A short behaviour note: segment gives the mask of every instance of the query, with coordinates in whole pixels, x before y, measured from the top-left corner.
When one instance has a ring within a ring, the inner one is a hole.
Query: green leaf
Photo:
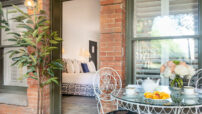
[[[41,29],[44,31],[50,28],[49,26],[46,26]]]
[[[2,8],[3,9],[2,7],[2,3],[0,1],[0,15],[4,15]]]
[[[17,22],[21,22],[26,19],[28,19],[24,16],[18,16],[11,19],[14,20]]]
[[[53,79],[52,78],[52,82],[53,82],[58,85],[59,85],[58,80],[57,82],[57,78]]]
[[[26,23],[30,24],[34,24],[35,23],[31,20],[27,20]]]
[[[27,42],[25,43],[28,43],[30,45],[35,46],[35,43],[31,40],[33,39],[27,38],[23,38],[21,39]]]
[[[45,52],[40,55],[43,57],[51,54],[50,53],[50,52]]]
[[[1,29],[8,28],[5,26],[0,26]]]
[[[47,70],[49,75],[52,76],[54,76],[54,72],[49,68]]]
[[[62,41],[62,38],[58,37],[54,37],[55,40],[58,41]]]
[[[54,40],[50,40],[50,43],[53,44],[57,44],[60,43]]]
[[[34,63],[34,64],[38,63],[36,61],[36,59],[33,55],[29,55],[32,60]]]
[[[51,78],[50,78],[46,81],[42,83],[42,86],[49,85],[47,84],[54,83],[58,85],[57,77],[53,77]]]
[[[15,41],[16,43],[17,39],[8,39],[8,41]]]
[[[17,13],[17,11],[15,10],[8,10],[8,13]]]
[[[43,18],[44,19],[42,19],[36,24],[40,25],[44,25],[44,24],[47,20]]]
[[[36,41],[38,44],[40,42],[43,37],[43,35],[39,35],[39,36]]]
[[[5,31],[10,31],[10,29],[9,28],[5,28]]]
[[[47,50],[50,51],[57,49],[59,48],[57,47],[48,47]]]
[[[38,29],[34,31],[32,35],[34,37],[36,37],[38,34]]]
[[[20,37],[22,35],[18,34],[20,33],[12,32],[7,33],[13,35]]]
[[[33,28],[28,25],[24,24],[20,24],[16,27],[19,28],[24,28],[30,31],[33,31]]]
[[[45,14],[45,11],[44,10],[40,10],[40,14]]]
[[[19,8],[17,6],[13,5],[14,8],[23,15],[29,18],[31,18],[31,16],[27,13],[26,13]]]
[[[11,58],[15,55],[21,53],[19,51],[15,50],[13,50],[9,56],[9,58]]]
[[[33,76],[29,76],[29,78],[31,78],[35,80],[38,80],[38,78]]]
[[[175,60],[172,62],[177,65],[181,64],[180,63],[180,62],[181,61]]]

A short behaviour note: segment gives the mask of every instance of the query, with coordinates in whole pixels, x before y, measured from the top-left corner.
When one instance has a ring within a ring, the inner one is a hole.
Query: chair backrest
[[[96,76],[95,76],[93,84],[94,90],[96,97],[97,97],[101,100],[107,101],[111,101],[113,100],[111,96],[111,94],[116,95],[120,92],[122,87],[122,83],[121,78],[117,71],[116,72],[113,68],[107,67],[103,67],[105,68],[102,68],[96,72]]]
[[[196,87],[196,84],[198,81],[202,76],[202,69],[198,69],[200,70],[197,70],[194,76],[189,80],[188,85],[188,86],[192,86]]]
[[[196,81],[196,85],[195,88],[198,89],[198,88],[202,89],[202,77],[201,77]]]

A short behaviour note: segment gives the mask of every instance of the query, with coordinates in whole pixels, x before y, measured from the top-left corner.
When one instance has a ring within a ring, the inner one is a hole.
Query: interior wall
[[[63,58],[78,59],[82,58],[79,56],[81,49],[89,50],[89,40],[96,41],[99,43],[98,40],[99,42],[100,26],[100,7],[99,0],[71,0],[73,1],[69,1],[63,2]]]

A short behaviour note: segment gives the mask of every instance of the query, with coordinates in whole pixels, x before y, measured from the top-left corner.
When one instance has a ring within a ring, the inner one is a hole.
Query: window
[[[1,30],[0,50],[1,55],[0,64],[0,90],[2,91],[6,91],[6,92],[10,91],[25,92],[27,88],[27,84],[26,80],[19,80],[26,71],[26,69],[20,69],[16,66],[11,66],[12,62],[13,63],[11,59],[9,58],[9,54],[7,54],[5,53],[12,49],[20,48],[22,47],[14,47],[12,46],[12,42],[10,42],[7,40],[10,36],[6,34],[7,33],[3,30]],[[17,4],[21,4],[25,1],[19,0],[21,1],[16,0],[18,1],[7,1],[3,2],[3,10],[5,13],[6,15],[6,11],[13,10],[14,8],[10,5],[14,4],[18,5],[19,8],[23,10],[27,10],[26,9],[24,5],[19,5]],[[12,31],[23,31],[15,27],[17,23],[10,20],[9,19],[9,23]],[[10,19],[19,14],[10,14],[12,13],[8,14],[8,18]]]
[[[127,64],[128,72],[132,72],[127,74],[129,78],[130,76],[128,83],[134,83],[136,79],[144,78],[148,77],[155,78],[160,78],[160,66],[166,62],[170,60],[180,60],[192,65],[197,69],[199,68],[199,62],[200,64],[199,55],[201,50],[199,50],[200,46],[199,15],[199,5],[198,0],[133,0],[128,0],[127,7],[129,7],[127,11],[129,11],[128,15],[128,22],[133,24],[133,26],[128,25],[128,29],[127,42],[129,44],[127,48],[127,59],[133,60],[132,64],[128,62]],[[133,16],[129,15],[129,14],[133,14]]]

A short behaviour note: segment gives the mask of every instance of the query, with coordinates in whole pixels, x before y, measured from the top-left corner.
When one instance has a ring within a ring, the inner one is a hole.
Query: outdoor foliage
[[[8,11],[7,13],[19,13],[21,14],[16,17],[11,19],[18,23],[17,28],[25,30],[20,33],[11,30],[9,26],[8,20],[10,20],[5,15],[2,9],[2,5],[0,4],[1,25],[0,27],[5,30],[9,34],[13,36],[7,40],[14,42],[14,47],[20,47],[22,48],[17,48],[9,51],[9,57],[13,60],[13,64],[11,65],[18,65],[19,68],[26,67],[28,69],[26,74],[24,74],[22,78],[31,78],[37,80],[39,85],[39,98],[39,102],[41,99],[41,103],[37,105],[40,106],[40,110],[38,106],[38,109],[40,113],[42,113],[43,101],[43,90],[44,86],[54,83],[58,84],[57,78],[55,76],[54,71],[57,70],[62,70],[63,66],[62,62],[60,59],[56,60],[50,60],[50,56],[52,51],[57,49],[58,48],[53,45],[56,45],[62,41],[62,39],[58,36],[57,32],[50,32],[50,26],[49,21],[46,16],[44,11],[38,11],[36,5],[33,15],[29,15],[29,14],[21,10],[16,6],[12,6],[16,9],[12,11]]]

